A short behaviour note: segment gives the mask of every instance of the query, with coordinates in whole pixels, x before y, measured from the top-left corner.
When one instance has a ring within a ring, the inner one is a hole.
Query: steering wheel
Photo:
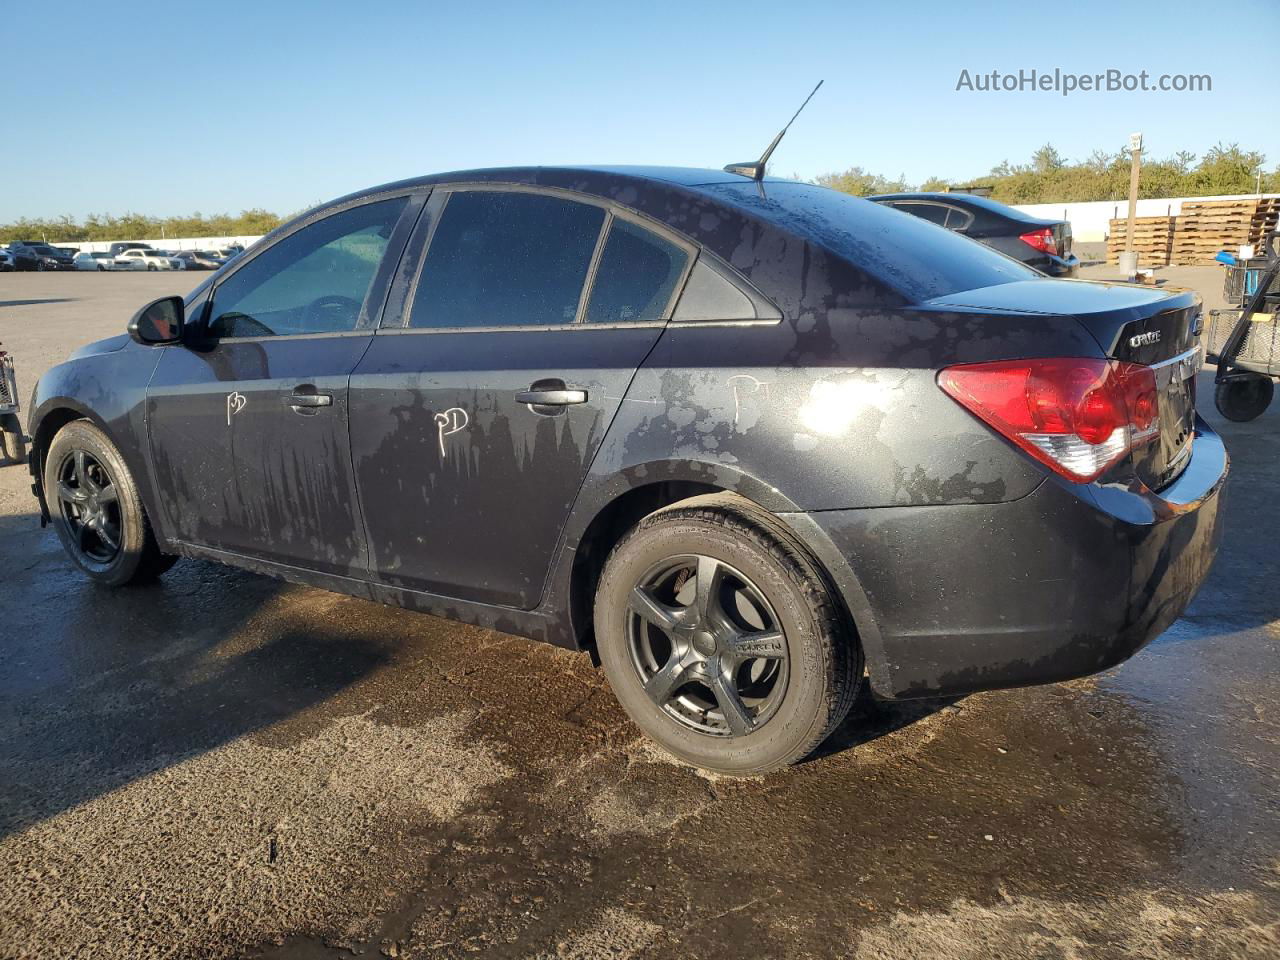
[[[354,299],[343,295],[332,294],[319,297],[306,307],[303,320],[305,329],[311,332],[321,331],[334,332],[353,329],[358,319],[361,303]]]
[[[210,332],[215,338],[231,337],[235,338],[248,337],[262,337],[275,335],[275,331],[251,316],[243,313],[231,311],[218,316],[210,325]]]

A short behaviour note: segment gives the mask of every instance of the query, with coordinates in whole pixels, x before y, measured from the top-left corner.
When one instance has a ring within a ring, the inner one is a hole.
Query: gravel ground
[[[39,529],[24,467],[0,465],[0,958],[327,957],[342,956],[628,958],[671,957],[1274,957],[1280,955],[1280,712],[1280,592],[1276,592],[1280,412],[1237,426],[1201,404],[1234,455],[1226,540],[1210,581],[1185,618],[1129,663],[1095,678],[1054,686],[892,706],[863,701],[815,760],[764,780],[720,780],[678,765],[640,739],[585,656],[192,560],[180,563],[159,585],[120,592],[98,590],[71,571],[51,531]],[[79,343],[117,332],[144,299],[190,288],[191,275],[6,274],[0,277],[0,341],[18,357],[22,391]],[[1161,276],[1202,290],[1210,307],[1221,285],[1216,269],[1183,268]]]

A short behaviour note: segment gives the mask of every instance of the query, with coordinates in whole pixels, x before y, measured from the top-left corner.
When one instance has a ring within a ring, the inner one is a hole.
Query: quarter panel
[[[690,469],[750,478],[779,504],[770,509],[825,510],[881,506],[1000,502],[1025,496],[1043,479],[1044,471],[952,401],[936,386],[936,371],[949,363],[1039,355],[1097,355],[1098,346],[1074,320],[1059,318],[999,316],[919,310],[865,311],[832,309],[822,317],[771,324],[670,325],[636,377],[591,470],[592,476],[608,476],[667,459],[699,465]]]

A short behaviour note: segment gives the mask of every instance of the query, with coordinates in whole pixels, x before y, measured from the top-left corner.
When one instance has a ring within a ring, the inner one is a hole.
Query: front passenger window
[[[355,330],[366,295],[386,250],[393,230],[408,200],[397,198],[359,206],[312,223],[262,252],[215,289],[209,334],[217,339],[341,332]]]

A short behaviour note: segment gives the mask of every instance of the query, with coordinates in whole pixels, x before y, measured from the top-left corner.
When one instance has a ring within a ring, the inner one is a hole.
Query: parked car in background
[[[8,249],[0,249],[0,272],[13,272],[16,268],[14,255]]]
[[[181,259],[164,255],[154,249],[146,248],[135,248],[125,250],[114,258],[117,264],[141,263],[146,270],[174,270],[185,269],[185,263]]]
[[[152,246],[148,243],[142,242],[111,242],[108,252],[114,257],[117,257],[125,251],[137,249],[144,250],[153,250]]]
[[[968,194],[916,192],[872,196],[868,199],[911,214],[983,243],[1052,277],[1076,277],[1080,263],[1072,252],[1071,228],[1069,222],[1031,217],[1009,206],[987,198]]]
[[[82,251],[73,259],[77,270],[92,271],[141,270],[146,270],[145,263],[138,259],[119,261],[107,252],[98,252]]]
[[[221,267],[225,261],[210,252],[202,251],[180,251],[173,256],[184,261],[186,269],[197,270],[215,270]]]
[[[72,256],[43,242],[17,241],[9,244],[9,249],[18,261],[18,269],[29,270],[75,270]]]
[[[1172,624],[1202,584],[1218,546],[1228,461],[1221,439],[1195,412],[1201,303],[1191,292],[1053,279],[989,248],[877,204],[815,185],[708,170],[538,167],[447,174],[393,183],[338,199],[283,226],[191,291],[144,306],[123,334],[81,349],[38,381],[30,423],[34,488],[70,559],[91,580],[112,587],[161,575],[180,556],[210,559],[597,653],[620,704],[647,734],[683,760],[727,774],[761,773],[805,757],[844,719],[864,679],[884,699],[957,695],[1089,675],[1126,659]]]
[[[11,244],[6,250],[13,262],[15,271],[35,271],[40,269],[40,256],[34,251],[24,246]]]

